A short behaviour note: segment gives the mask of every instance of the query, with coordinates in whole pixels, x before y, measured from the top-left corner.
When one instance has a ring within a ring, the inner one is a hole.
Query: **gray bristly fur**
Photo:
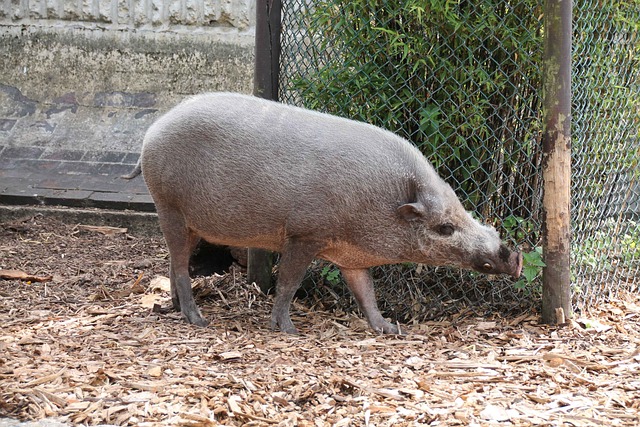
[[[451,187],[442,180],[421,153],[406,140],[375,126],[244,95],[228,93],[211,93],[191,97],[158,119],[149,129],[144,139],[140,161],[129,177],[142,173],[157,208],[160,223],[171,257],[171,284],[173,305],[190,323],[206,325],[193,299],[188,272],[188,258],[200,238],[218,244],[269,249],[282,254],[271,325],[289,334],[297,332],[289,316],[289,306],[309,263],[316,257],[331,261],[338,266],[372,328],[383,333],[399,333],[398,327],[386,321],[378,311],[368,267],[403,262],[458,266],[493,274],[505,273],[518,277],[522,263],[521,254],[506,248],[493,228],[480,224],[464,209]]]

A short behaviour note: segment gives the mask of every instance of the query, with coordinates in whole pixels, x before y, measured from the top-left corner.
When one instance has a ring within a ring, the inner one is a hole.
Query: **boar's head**
[[[522,268],[522,253],[511,250],[502,242],[496,230],[475,220],[464,208],[449,185],[438,179],[435,188],[431,185],[428,191],[418,189],[415,194],[414,201],[403,204],[396,210],[402,221],[408,222],[412,235],[410,253],[407,257],[413,261],[435,266],[448,265],[469,269],[488,274],[507,274],[516,278],[520,276]]]

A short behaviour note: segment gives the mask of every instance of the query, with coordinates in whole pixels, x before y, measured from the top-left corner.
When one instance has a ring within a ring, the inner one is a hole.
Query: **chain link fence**
[[[583,1],[575,3],[573,71],[573,180],[572,188],[573,210],[572,282],[578,302],[583,306],[588,307],[618,295],[621,291],[638,291],[640,283],[640,171],[638,164],[640,155],[640,0],[616,2]]]
[[[364,121],[386,128],[414,142],[456,191],[465,206],[481,219],[496,226],[505,240],[529,253],[525,262],[525,276],[519,280],[485,276],[455,269],[418,266],[386,266],[373,269],[381,308],[385,314],[400,321],[423,320],[468,307],[504,310],[528,308],[538,303],[540,293],[542,205],[542,64],[544,26],[542,4],[534,0],[431,1],[407,0],[283,0],[279,92],[280,101]],[[605,7],[594,1],[585,1],[575,10],[574,133],[574,281],[577,307],[606,298],[616,291],[638,286],[638,200],[638,102],[640,98],[637,27],[640,17],[637,0],[626,9],[621,5]],[[312,275],[311,297],[340,307],[349,301],[331,266],[321,263]]]

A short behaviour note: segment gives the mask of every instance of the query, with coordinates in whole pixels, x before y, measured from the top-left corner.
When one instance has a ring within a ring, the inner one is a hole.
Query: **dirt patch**
[[[76,424],[196,426],[233,425],[333,426],[508,425],[637,426],[640,422],[640,308],[637,296],[602,306],[590,317],[557,329],[539,325],[534,312],[508,318],[477,318],[463,313],[443,321],[408,325],[406,336],[376,336],[357,315],[323,311],[295,302],[292,317],[302,335],[287,336],[267,329],[272,299],[247,283],[240,271],[195,280],[198,304],[212,325],[204,329],[188,325],[176,314],[165,315],[154,313],[152,306],[170,301],[165,278],[168,266],[167,252],[161,237],[132,236],[122,229],[93,229],[37,217],[4,224],[0,227],[0,267],[51,280],[0,280],[0,414],[32,420],[52,415]]]

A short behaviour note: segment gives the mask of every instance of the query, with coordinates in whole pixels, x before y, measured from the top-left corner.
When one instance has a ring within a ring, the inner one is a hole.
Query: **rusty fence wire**
[[[518,281],[447,268],[432,268],[419,265],[386,266],[373,269],[382,312],[398,321],[423,320],[466,308],[500,310],[531,308],[538,304],[541,284],[542,122],[542,92],[544,17],[541,3],[535,0],[425,1],[417,0],[283,0],[279,90],[280,101],[376,124],[405,137],[418,146],[456,191],[465,206],[481,219],[496,226],[505,240],[527,252],[524,277]],[[606,5],[594,0],[579,2],[574,11],[573,222],[572,272],[576,308],[581,309],[625,290],[638,288],[640,229],[637,222],[640,212],[638,171],[640,92],[638,25],[640,21],[639,0]],[[308,279],[307,295],[318,302],[341,308],[353,306],[334,267],[320,262]]]
[[[572,282],[578,303],[588,307],[618,296],[621,291],[639,291],[640,284],[640,144],[640,1],[602,2],[591,1],[574,2],[573,95],[573,165],[572,187],[573,213]]]

